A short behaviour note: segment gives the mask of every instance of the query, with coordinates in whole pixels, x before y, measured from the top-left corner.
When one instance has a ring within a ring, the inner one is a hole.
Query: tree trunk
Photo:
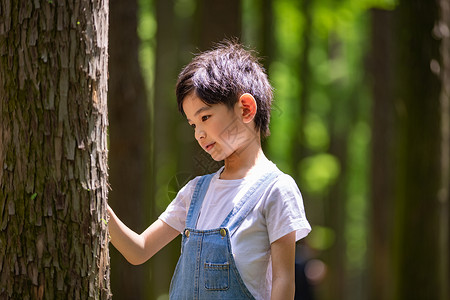
[[[199,24],[197,26],[198,30],[198,45],[200,50],[204,51],[210,49],[215,43],[219,42],[225,38],[233,38],[235,37],[240,38],[241,34],[241,5],[240,0],[230,0],[226,1],[220,0],[198,0],[198,8],[197,12]]]
[[[107,228],[104,221],[106,217],[107,181],[107,142],[106,138],[107,118],[106,103],[107,81],[108,1],[17,1],[1,0],[0,6],[0,150],[0,298],[25,299],[107,299],[111,298],[109,287],[109,261]]]
[[[441,83],[437,74],[440,58],[439,48],[440,42],[432,35],[435,24],[438,20],[438,7],[436,2],[409,0],[399,2],[397,19],[398,23],[395,30],[398,53],[396,63],[398,70],[397,79],[398,97],[396,101],[399,124],[399,140],[397,158],[398,164],[395,226],[395,279],[396,299],[439,299],[440,283],[439,235],[440,229],[439,219],[441,206],[439,199],[441,176],[441,114],[440,99]]]
[[[165,209],[170,202],[167,195],[167,186],[170,178],[176,174],[176,156],[175,152],[178,147],[178,136],[176,132],[177,114],[178,114],[174,90],[178,68],[177,59],[177,43],[175,27],[174,0],[155,0],[157,28],[156,36],[155,67],[154,100],[153,107],[154,111],[153,120],[153,134],[155,138],[153,146],[154,150],[153,155],[154,167],[152,176],[153,194],[155,200],[152,219],[156,219]],[[177,239],[166,246],[150,260],[151,270],[151,299],[156,299],[164,295],[168,295],[170,283],[180,252],[180,243]]]
[[[369,299],[385,300],[392,299],[392,240],[394,189],[395,174],[393,154],[394,154],[395,142],[393,78],[392,70],[393,62],[392,36],[393,12],[374,9],[371,13],[372,21],[372,35],[370,61],[370,70],[372,77],[372,92],[373,96],[372,115],[371,183],[370,220],[370,229],[368,253],[369,275]]]
[[[439,214],[440,224],[439,241],[440,239],[439,256],[440,260],[439,271],[440,299],[449,299],[450,295],[450,287],[448,283],[450,282],[450,250],[449,246],[450,240],[449,220],[450,212],[450,116],[450,23],[450,3],[446,0],[439,0],[440,16],[439,25],[434,27],[434,31],[437,38],[441,40],[440,49],[440,76],[441,84],[440,99],[441,121],[441,150],[440,177],[439,198],[440,212]]]
[[[308,150],[305,146],[304,136],[305,124],[306,124],[305,119],[307,114],[308,102],[310,95],[310,87],[311,67],[310,69],[309,59],[311,47],[312,25],[311,7],[312,1],[310,0],[304,0],[301,5],[301,10],[305,20],[304,22],[303,37],[302,41],[303,43],[302,51],[299,69],[300,89],[299,109],[298,114],[300,120],[298,126],[299,130],[298,134],[294,134],[293,139],[293,150],[292,161],[294,168],[294,177],[296,180],[300,180],[300,167],[299,167],[301,160],[309,155]]]
[[[141,73],[139,61],[139,38],[137,34],[137,21],[138,5],[137,1],[116,0],[111,2],[110,12],[111,18],[109,34],[110,34],[109,93],[109,118],[110,122],[109,135],[110,149],[109,153],[110,181],[112,190],[110,194],[109,201],[126,225],[138,232],[142,232],[150,223],[149,219],[151,198],[147,183],[149,179],[150,159],[149,112],[145,85]],[[128,263],[116,249],[112,247],[111,256],[111,285],[115,299],[147,299],[145,285],[149,282],[148,265],[134,266]]]
[[[326,296],[330,299],[348,299],[348,288],[346,284],[349,280],[348,268],[346,230],[346,224],[348,221],[346,209],[349,196],[346,194],[348,190],[348,163],[349,159],[348,154],[349,128],[355,127],[357,116],[357,99],[349,95],[343,93],[343,88],[338,81],[326,87],[328,88],[331,108],[328,117],[328,131],[330,135],[330,143],[328,152],[338,159],[340,167],[340,175],[330,188],[328,193],[324,200],[324,205],[325,209],[324,216],[325,226],[333,229],[335,238],[332,246],[324,252],[324,258],[329,266],[328,275],[325,283],[327,292]],[[336,36],[331,34],[328,39],[328,59],[333,60],[339,53],[342,43]],[[354,285],[353,291],[357,290],[358,286]]]
[[[269,73],[270,63],[274,60],[275,54],[276,44],[274,36],[274,7],[273,9],[274,4],[272,0],[262,0],[262,22],[261,29],[259,35],[261,38],[261,48],[260,55],[263,59],[262,62],[268,74]],[[304,5],[306,6],[310,3],[309,3]]]

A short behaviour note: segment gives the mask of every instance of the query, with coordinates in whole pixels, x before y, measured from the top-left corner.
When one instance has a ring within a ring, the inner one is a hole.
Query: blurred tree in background
[[[415,1],[400,1],[395,17],[395,89],[396,121],[397,119],[396,179],[395,183],[396,195],[394,225],[394,269],[395,297],[399,299],[448,299],[449,295],[448,259],[449,251],[448,244],[449,230],[448,226],[449,168],[448,151],[449,129],[448,123],[449,113],[448,106],[449,96],[448,83],[449,27],[448,18],[449,2],[431,2]],[[410,289],[416,285],[419,289]]]
[[[395,128],[394,115],[395,111],[394,98],[394,76],[393,72],[394,56],[393,49],[394,35],[391,29],[393,25],[394,17],[394,12],[374,8],[371,12],[371,44],[369,66],[371,77],[372,102],[371,125],[371,161],[370,181],[371,189],[370,196],[371,200],[368,209],[370,227],[368,237],[368,270],[370,279],[368,289],[370,299],[391,299],[393,283],[392,253],[394,214],[395,151]]]
[[[139,59],[140,39],[137,32],[138,20],[138,1],[116,0],[110,2],[109,55],[110,53],[108,111],[110,124],[109,129],[109,181],[113,191],[110,195],[109,200],[110,205],[115,208],[124,222],[135,231],[142,232],[148,225],[152,200],[149,196],[151,192],[149,185],[151,165],[150,147],[151,143],[150,134],[150,113],[146,88],[143,78]],[[125,259],[115,248],[111,246],[111,264],[115,267],[111,268],[111,281],[114,298],[121,299],[141,299],[145,298],[147,280],[149,272],[147,265],[137,267],[129,264]]]
[[[110,116],[111,173],[118,159],[133,166],[136,159],[113,154],[115,145],[134,147],[128,139],[112,134],[121,128],[140,135],[142,148],[130,153],[150,153],[141,165],[151,172],[150,179],[142,168],[127,174],[115,169],[130,181],[111,179],[111,199],[119,216],[128,214],[116,201],[135,210],[133,229],[142,230],[157,218],[174,197],[179,188],[196,175],[214,171],[218,166],[199,148],[187,123],[177,111],[174,90],[177,74],[196,52],[205,50],[226,37],[236,37],[259,53],[275,90],[271,127],[272,134],[264,144],[267,155],[283,170],[295,178],[303,194],[308,217],[313,227],[311,234],[299,244],[299,254],[306,263],[305,273],[317,299],[429,299],[448,299],[449,265],[448,199],[449,195],[449,1],[337,0],[236,0],[232,1],[180,0],[140,0],[138,7],[119,8],[125,19],[111,20],[111,37],[118,35],[117,43],[111,51]],[[179,255],[178,239],[144,265],[144,277],[140,282],[144,299],[167,299],[170,279]],[[127,41],[135,35],[135,17],[137,17],[137,33],[141,42],[139,49],[140,70],[136,66],[137,40]],[[142,91],[141,70],[148,94],[135,92],[135,99],[118,91]],[[142,192],[136,197],[113,195],[127,189]],[[138,119],[119,125],[130,111]],[[112,289],[117,299],[128,299],[120,294],[113,281]],[[135,122],[147,117],[150,123]],[[112,113],[117,102],[123,106]],[[124,56],[113,55],[120,50]],[[122,279],[121,287],[129,284]],[[114,5],[110,13],[114,19]]]

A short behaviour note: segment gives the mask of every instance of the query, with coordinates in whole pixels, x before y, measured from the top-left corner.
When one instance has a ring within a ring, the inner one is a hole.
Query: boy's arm
[[[128,228],[115,214],[108,204],[109,221],[108,225],[112,243],[118,250],[131,264],[136,265],[142,264],[155,254],[162,248],[175,238],[180,233],[169,225],[158,219],[151,225],[140,235]]]
[[[296,235],[295,231],[282,237],[271,244],[272,268],[272,289],[271,298],[272,300],[281,299],[294,299],[295,289],[295,239]]]

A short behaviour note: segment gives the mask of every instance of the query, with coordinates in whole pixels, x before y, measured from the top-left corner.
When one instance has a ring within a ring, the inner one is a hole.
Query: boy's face
[[[210,105],[205,103],[192,92],[183,100],[183,109],[189,123],[194,129],[195,133],[195,137],[199,144],[214,160],[219,161],[226,159],[237,152],[250,142],[256,138],[254,130],[250,129],[249,125],[242,122],[239,106],[236,104],[234,109],[230,109],[224,104],[216,104]]]

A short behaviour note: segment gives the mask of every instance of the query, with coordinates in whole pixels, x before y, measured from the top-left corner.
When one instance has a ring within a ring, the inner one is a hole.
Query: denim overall
[[[210,182],[214,174],[207,175],[200,177],[193,194],[186,221],[186,228],[182,235],[181,254],[170,285],[170,299],[255,299],[245,285],[237,269],[232,252],[230,238],[254,207],[268,186],[278,174],[279,171],[264,174],[246,193],[226,218],[218,229],[206,230],[197,230],[196,227],[202,203]]]

